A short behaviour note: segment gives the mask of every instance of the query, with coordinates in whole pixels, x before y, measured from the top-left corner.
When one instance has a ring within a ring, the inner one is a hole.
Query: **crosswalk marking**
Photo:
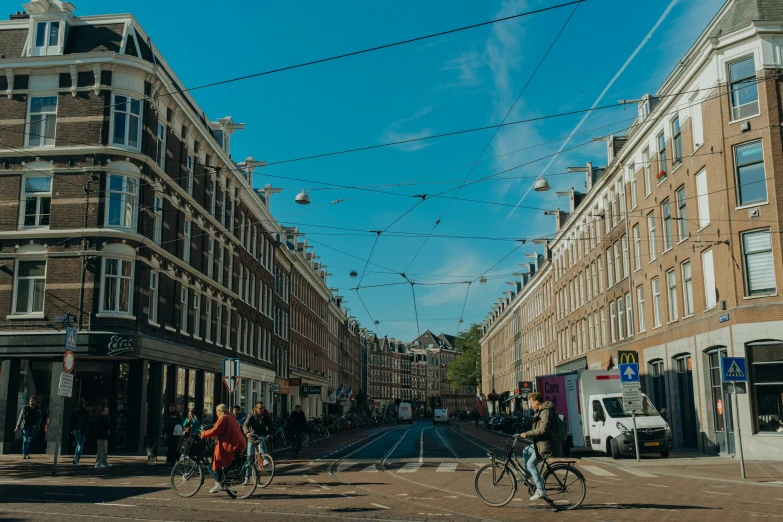
[[[417,471],[422,465],[421,463],[407,463],[401,468],[396,472],[399,473],[412,473]]]
[[[454,472],[456,471],[457,463],[441,463],[436,470],[436,472]]]
[[[362,470],[362,472],[366,472],[371,473],[378,472],[378,470],[375,464],[373,464],[369,466]]]
[[[623,468],[623,471],[629,473],[638,477],[649,478],[657,478],[657,475],[650,473],[644,471],[631,469],[627,468]]]
[[[598,476],[609,477],[615,477],[615,474],[598,467],[585,465],[579,465],[580,468],[593,474]]]

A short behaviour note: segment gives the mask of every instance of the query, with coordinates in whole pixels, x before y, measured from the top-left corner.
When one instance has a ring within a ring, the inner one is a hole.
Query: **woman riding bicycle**
[[[216,481],[210,493],[218,493],[222,488],[222,469],[230,466],[235,458],[244,454],[246,447],[246,441],[242,429],[236,419],[224,404],[216,406],[217,421],[213,428],[201,432],[201,439],[216,438],[218,442],[215,446],[212,467],[216,477]]]
[[[534,444],[524,448],[523,455],[526,470],[534,480],[536,487],[536,493],[529,499],[533,501],[548,498],[541,475],[537,467],[542,458],[548,458],[552,456],[558,457],[561,453],[560,443],[555,436],[556,427],[555,420],[556,413],[554,404],[550,401],[544,402],[541,392],[533,392],[528,395],[529,406],[536,412],[532,424],[532,430],[516,435],[516,437],[533,439]]]

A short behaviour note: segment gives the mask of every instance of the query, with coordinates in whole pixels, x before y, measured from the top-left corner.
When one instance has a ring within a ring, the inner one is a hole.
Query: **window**
[[[156,163],[161,169],[165,169],[166,149],[166,128],[164,124],[158,121],[157,125],[157,129],[155,141],[156,150],[155,157]]]
[[[639,270],[641,267],[641,244],[640,229],[639,224],[633,225],[634,250],[635,270]]]
[[[592,286],[593,288],[593,295],[596,296],[599,290],[598,283],[597,271],[596,266],[596,262],[594,261],[591,265],[592,276],[593,282]]]
[[[209,205],[210,213],[215,218],[216,202],[216,184],[211,178],[208,182],[208,190],[210,197],[210,201]]]
[[[60,21],[42,21],[37,23],[35,37],[34,56],[44,56],[52,54],[58,54],[60,47]]]
[[[764,162],[761,141],[757,141],[735,147],[736,172],[737,180],[738,202],[740,206],[767,202],[767,190],[766,186]]]
[[[622,278],[622,272],[620,246],[619,242],[614,242],[613,246],[615,261],[615,280],[618,284]]]
[[[682,187],[677,190],[675,194],[677,205],[677,213],[678,225],[679,241],[684,241],[688,236],[688,229],[687,206],[686,208],[687,200],[684,187]]]
[[[667,408],[666,393],[666,380],[663,360],[656,360],[649,363],[648,377],[652,389],[651,398],[654,404],[659,410]]]
[[[650,261],[657,259],[656,231],[656,222],[654,212],[654,210],[647,215],[648,227],[649,239],[649,243]]]
[[[645,148],[642,152],[642,156],[643,170],[645,186],[645,196],[649,196],[652,190],[651,167],[651,163],[650,154],[649,148]]]
[[[196,338],[200,338],[200,313],[201,297],[198,292],[194,292],[193,301],[194,318],[193,325],[193,336]]]
[[[599,292],[603,292],[604,291],[603,268],[603,263],[601,259],[601,256],[598,256],[597,260],[598,270],[598,280]]]
[[[233,272],[234,264],[234,255],[230,253],[229,256],[229,263],[227,279],[227,287],[229,290],[233,290],[233,279],[234,270]],[[242,289],[239,287],[238,291]]]
[[[180,321],[180,333],[184,334],[188,334],[188,309],[189,305],[188,294],[188,288],[182,285],[181,289],[180,310],[181,314]]]
[[[18,261],[15,273],[15,288],[14,311],[14,315],[43,314],[46,271],[46,260],[31,260],[29,261]]]
[[[57,100],[57,96],[47,96],[45,97],[34,97],[30,98],[29,119],[28,123],[29,129],[27,137],[27,146],[31,147],[54,146],[56,124]]]
[[[244,294],[242,290],[243,289],[244,271],[243,267],[240,265],[238,273],[239,280],[238,283],[238,290],[239,288],[238,296],[240,300],[241,301],[245,301],[245,297]]]
[[[192,223],[189,219],[185,219],[183,223],[183,260],[186,264],[190,262],[191,240],[191,235]]]
[[[222,318],[222,306],[219,302],[216,305],[216,335],[215,344],[220,345],[224,345],[222,334],[223,323]]]
[[[663,132],[657,137],[658,149],[658,167],[659,171],[656,175],[658,180],[658,184],[662,183],[666,179],[667,173],[667,157],[666,142],[664,133]]]
[[[160,245],[162,241],[163,213],[163,199],[156,194],[153,199],[153,240],[156,244]]]
[[[678,318],[677,292],[676,287],[676,275],[674,270],[670,270],[666,273],[667,281],[667,294],[668,300],[669,322],[675,322]]]
[[[632,302],[632,298],[630,292],[625,295],[625,302],[626,324],[626,337],[633,337],[633,323]]]
[[[625,187],[622,181],[618,181],[616,188],[618,196],[618,219],[620,220],[625,219],[626,215],[626,198]]]
[[[705,309],[708,310],[713,308],[717,305],[717,301],[713,257],[713,252],[711,248],[702,253],[702,268],[704,281],[705,295]]]
[[[748,345],[748,350],[750,369],[751,400],[753,408],[755,431],[760,432],[780,432],[782,426],[783,410],[783,343],[779,342],[768,342]]]
[[[743,259],[745,278],[746,295],[753,296],[774,293],[776,289],[775,267],[773,259],[771,236],[770,229],[749,232],[742,234]]]
[[[106,226],[135,230],[136,226],[137,205],[138,193],[138,180],[132,177],[116,174],[109,174],[108,179],[107,202],[108,208],[106,214]]]
[[[608,248],[606,251],[607,269],[607,283],[609,289],[614,285],[614,270],[612,253],[612,249]]]
[[[660,288],[660,283],[659,278],[655,278],[651,280],[652,284],[653,301],[654,323],[654,328],[661,327],[661,311]]]
[[[112,144],[123,146],[138,150],[140,149],[141,117],[141,101],[125,95],[114,95],[112,106]]]
[[[602,346],[606,344],[606,319],[605,308],[601,308],[600,310],[601,324],[601,344]]]
[[[745,59],[729,64],[729,78],[731,98],[731,108],[732,120],[736,120],[751,117],[759,114],[758,94],[758,90],[754,60],[752,56]]]
[[[592,319],[594,323],[594,328],[595,342],[596,348],[601,346],[600,330],[599,317],[599,312],[594,312]]]
[[[679,117],[676,117],[672,122],[671,126],[672,134],[672,145],[673,163],[675,166],[680,164],[682,161],[682,140]]]
[[[609,306],[610,308],[610,325],[611,341],[614,342],[616,341],[616,306],[614,301],[612,301]]]
[[[645,308],[644,291],[644,287],[641,285],[636,288],[637,298],[638,319],[639,327],[639,333],[642,333],[646,331],[646,321]]]
[[[625,339],[625,324],[624,301],[624,297],[619,297],[616,302],[617,307],[618,331],[618,336],[620,340]]]
[[[637,207],[637,182],[636,177],[635,164],[631,163],[628,168],[628,173],[630,182],[631,200],[631,208],[634,209]]]
[[[215,242],[214,238],[210,237],[208,241],[207,254],[207,275],[209,278],[213,278],[214,266],[214,246]]]
[[[187,190],[189,195],[193,196],[194,182],[193,161],[193,157],[190,153],[186,155],[185,166],[187,182]]]
[[[25,176],[23,180],[23,190],[22,199],[24,203],[22,219],[22,225],[27,228],[38,227],[48,227],[50,223],[50,214],[52,191],[51,192],[52,180],[51,176],[44,175],[42,176]]]
[[[663,228],[663,234],[664,252],[672,248],[673,242],[673,222],[671,212],[671,206],[668,198],[662,202],[661,206],[664,230]]]
[[[149,291],[148,316],[148,320],[150,323],[157,324],[158,322],[159,278],[159,273],[154,270],[150,272]]]
[[[102,312],[105,312],[130,315],[131,311],[133,270],[133,261],[115,258],[104,258],[103,268],[102,305]]]
[[[698,218],[699,224],[699,229],[706,227],[710,222],[709,201],[708,196],[706,172],[703,170],[696,175],[697,201]]]
[[[245,236],[246,222],[246,216],[244,212],[240,212],[240,243],[244,248],[245,244],[245,240],[246,234]]]
[[[212,299],[207,298],[206,302],[205,317],[205,340],[208,342],[212,342],[212,318],[211,320],[212,312]]]
[[[683,293],[684,309],[684,318],[694,314],[693,293],[691,265],[690,261],[684,261],[682,265]]]

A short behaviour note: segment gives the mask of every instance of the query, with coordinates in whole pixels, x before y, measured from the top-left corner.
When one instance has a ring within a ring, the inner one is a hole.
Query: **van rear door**
[[[596,399],[591,401],[589,416],[590,430],[590,445],[594,450],[605,451],[602,434],[605,430],[604,428],[606,421],[606,415],[600,400]]]

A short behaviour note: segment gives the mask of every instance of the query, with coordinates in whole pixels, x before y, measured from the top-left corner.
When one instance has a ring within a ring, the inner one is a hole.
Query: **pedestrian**
[[[524,449],[523,456],[525,468],[532,478],[536,486],[536,493],[529,499],[533,501],[548,498],[540,473],[537,467],[542,458],[556,457],[560,456],[560,444],[555,435],[556,431],[556,412],[553,403],[549,401],[544,402],[543,395],[539,392],[529,393],[528,401],[531,408],[535,413],[531,430],[514,436],[525,438],[533,439],[533,444]]]
[[[223,489],[222,480],[223,482],[222,470],[229,467],[233,462],[235,455],[244,453],[246,446],[245,436],[240,426],[224,404],[220,404],[216,408],[217,421],[213,428],[201,432],[202,439],[211,438],[217,438],[218,442],[215,446],[212,465],[215,473],[216,481],[210,492],[216,493]]]
[[[473,413],[474,422],[475,426],[475,429],[479,429],[480,425],[480,420],[481,416],[478,411],[479,410],[474,410]]]
[[[168,418],[164,426],[163,436],[164,438],[164,443],[167,449],[167,454],[166,465],[170,467],[174,466],[178,459],[177,451],[183,430],[181,420],[179,413],[176,409],[170,409]]]
[[[295,412],[292,412],[289,418],[289,424],[291,429],[293,441],[292,440],[294,457],[301,451],[303,436],[303,431],[307,423],[306,418],[299,405],[295,405]]]
[[[100,416],[97,421],[96,428],[97,450],[95,468],[107,468],[113,466],[107,462],[109,435],[110,437],[110,424],[109,411],[108,407],[104,407]]]
[[[42,417],[40,410],[37,405],[37,401],[34,396],[29,399],[28,404],[23,407],[21,411],[16,425],[15,432],[22,430],[22,447],[23,459],[30,459],[30,444],[35,432],[40,428]]]
[[[184,435],[189,436],[194,436],[198,435],[199,431],[200,422],[195,413],[195,409],[189,409],[187,418],[183,422],[183,431]]]
[[[89,413],[85,406],[87,401],[83,398],[78,399],[78,408],[73,412],[72,419],[72,432],[76,440],[76,447],[72,463],[76,466],[81,466],[80,461],[83,451],[86,438],[89,431]]]
[[[232,410],[233,410],[233,415],[237,420],[240,425],[243,425],[246,419],[246,414],[242,412],[240,407],[238,406],[234,406]]]

